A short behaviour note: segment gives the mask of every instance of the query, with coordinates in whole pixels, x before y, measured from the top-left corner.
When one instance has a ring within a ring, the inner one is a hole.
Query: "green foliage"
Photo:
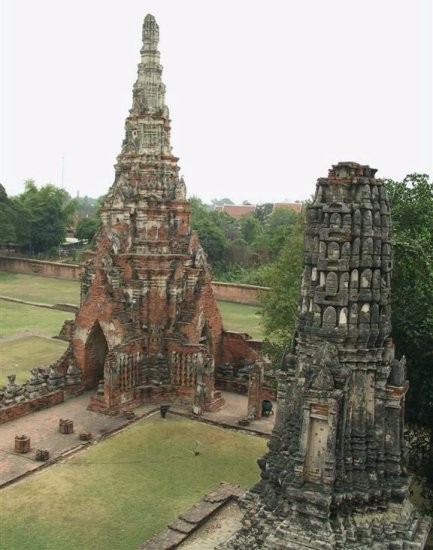
[[[16,221],[16,212],[11,201],[7,196],[6,192],[2,184],[0,184],[0,244],[9,243],[15,243],[16,239],[16,233],[15,229]]]
[[[250,245],[254,242],[263,231],[263,226],[259,219],[252,214],[241,217],[239,224],[242,236],[246,242]]]
[[[433,186],[426,174],[410,174],[401,183],[386,179],[385,183],[389,193],[392,216],[394,248],[394,261],[392,281],[392,311],[393,337],[396,343],[397,355],[405,354],[407,358],[409,379],[411,388],[407,398],[407,417],[409,421],[433,429]]]
[[[17,223],[16,227],[17,239],[19,244],[27,245],[30,250],[37,253],[46,252],[53,248],[57,247],[64,241],[68,225],[72,223],[76,207],[76,203],[65,190],[50,184],[38,188],[33,180],[27,180],[25,184],[25,191],[12,199],[17,213]]]
[[[272,259],[276,258],[287,241],[294,225],[299,217],[298,213],[285,209],[279,209],[272,213],[272,203],[259,206],[255,213],[246,215],[237,220],[226,213],[211,210],[198,199],[194,197],[190,200],[191,206],[191,226],[198,232],[200,240],[213,268],[214,277],[220,280],[251,284],[266,285],[261,268]]]
[[[273,203],[266,203],[262,204],[256,205],[256,208],[254,212],[254,216],[261,222],[259,223],[265,224],[272,213],[273,207]]]
[[[99,227],[101,221],[97,218],[82,218],[78,223],[75,232],[76,237],[81,240],[91,241]]]
[[[87,196],[81,197],[77,197],[74,199],[76,203],[76,214],[80,219],[85,218],[95,218],[99,207],[99,202],[98,204],[99,199],[92,198]]]
[[[406,354],[410,387],[406,401],[406,417],[411,426],[409,432],[409,450],[410,464],[422,483],[422,494],[425,498],[427,508],[433,512],[433,185],[426,174],[410,174],[401,183],[386,179],[385,183],[389,193],[393,223],[394,261],[392,281],[392,309],[393,339],[395,340],[397,356]]]
[[[291,225],[291,230],[286,239],[286,244],[275,261],[264,269],[264,278],[271,289],[268,293],[263,293],[259,299],[263,308],[263,316],[266,338],[282,349],[290,342],[295,324],[299,295],[300,280],[302,271],[303,229],[303,215],[297,214],[296,222]]]
[[[266,232],[268,244],[268,248],[272,259],[275,259],[286,244],[294,225],[299,218],[299,213],[285,208],[280,208],[276,210],[269,216],[266,228]]]
[[[211,265],[216,265],[222,261],[226,245],[226,240],[222,230],[211,218],[201,205],[199,200],[195,199],[193,214],[191,221],[191,228],[197,232],[201,243]]]

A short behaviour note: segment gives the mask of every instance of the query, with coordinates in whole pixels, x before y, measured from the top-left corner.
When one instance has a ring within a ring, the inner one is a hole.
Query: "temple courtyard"
[[[0,522],[2,526],[0,548],[65,549],[134,548],[163,529],[181,513],[224,480],[246,489],[258,480],[259,473],[256,461],[266,450],[267,436],[271,433],[275,416],[259,419],[240,431],[238,420],[247,414],[247,396],[224,392],[225,406],[217,411],[205,413],[200,420],[189,418],[187,410],[173,406],[164,420],[160,415],[159,406],[148,404],[135,409],[133,418],[103,415],[87,410],[91,391],[55,406],[22,417],[0,426]],[[64,352],[68,343],[56,338],[64,321],[73,317],[73,313],[40,305],[79,304],[79,282],[0,272],[1,315],[0,340],[0,376],[4,384],[7,374],[15,371],[17,383],[22,384],[29,378],[30,368],[49,364]],[[236,330],[246,325],[253,336],[261,336],[257,307],[219,302],[227,329]],[[30,439],[30,453],[16,454],[14,446],[15,435],[27,435]],[[72,419],[75,430],[70,434],[59,433],[59,419]],[[36,461],[36,449],[49,450],[49,462]],[[92,435],[89,441],[79,439],[83,433]],[[28,303],[13,302],[8,299],[21,300]]]
[[[180,514],[224,480],[247,488],[257,481],[259,473],[255,460],[265,452],[267,438],[252,434],[226,429],[169,413],[165,419],[158,412],[137,411],[145,416],[129,424],[125,418],[112,418],[85,411],[84,396],[2,426],[1,454],[3,475],[13,476],[39,466],[32,452],[25,459],[14,454],[11,441],[16,433],[25,430],[32,438],[32,444],[50,446],[55,463],[37,471],[0,491],[0,522],[2,526],[0,548],[67,549],[71,548],[94,549],[104,548],[117,549],[135,548],[147,539],[162,530]],[[68,435],[58,434],[59,414],[74,416],[74,433]],[[81,430],[92,430],[96,444],[86,446],[77,436]],[[110,430],[117,432],[109,437]]]

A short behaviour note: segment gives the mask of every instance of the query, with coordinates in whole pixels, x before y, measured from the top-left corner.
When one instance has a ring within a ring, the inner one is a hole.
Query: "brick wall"
[[[2,424],[16,419],[36,411],[56,405],[64,401],[64,393],[62,390],[58,390],[49,394],[14,405],[0,409],[0,424]]]
[[[212,285],[215,297],[219,300],[250,305],[259,305],[257,297],[258,292],[266,292],[270,289],[268,287],[264,287],[252,285],[238,284],[219,282],[212,281]]]
[[[80,280],[80,266],[75,264],[64,264],[56,262],[43,261],[24,258],[19,258],[4,256],[0,256],[0,270],[5,271],[19,273],[36,275],[55,278],[71,280]]]

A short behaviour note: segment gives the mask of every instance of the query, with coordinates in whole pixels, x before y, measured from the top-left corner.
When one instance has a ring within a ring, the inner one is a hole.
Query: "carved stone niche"
[[[321,482],[332,484],[335,478],[335,460],[333,459],[336,440],[337,421],[336,420],[337,400],[331,397],[327,398],[319,397],[314,391],[304,401],[302,425],[300,440],[300,457],[303,461],[303,470],[298,470],[298,475],[301,475],[305,481],[316,482]]]

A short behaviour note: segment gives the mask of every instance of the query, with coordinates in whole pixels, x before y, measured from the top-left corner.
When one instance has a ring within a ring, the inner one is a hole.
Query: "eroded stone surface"
[[[267,455],[258,461],[261,469],[261,480],[248,494],[243,503],[246,508],[242,529],[223,547],[235,549],[277,549],[424,548],[430,521],[420,516],[408,499],[409,477],[407,473],[403,437],[403,417],[404,397],[408,387],[404,358],[397,360],[394,356],[394,346],[390,338],[391,242],[390,213],[387,191],[370,167],[344,161],[331,168],[328,178],[319,178],[314,200],[307,210],[304,247],[304,268],[295,337],[291,348],[287,350],[278,377],[278,412]]]

